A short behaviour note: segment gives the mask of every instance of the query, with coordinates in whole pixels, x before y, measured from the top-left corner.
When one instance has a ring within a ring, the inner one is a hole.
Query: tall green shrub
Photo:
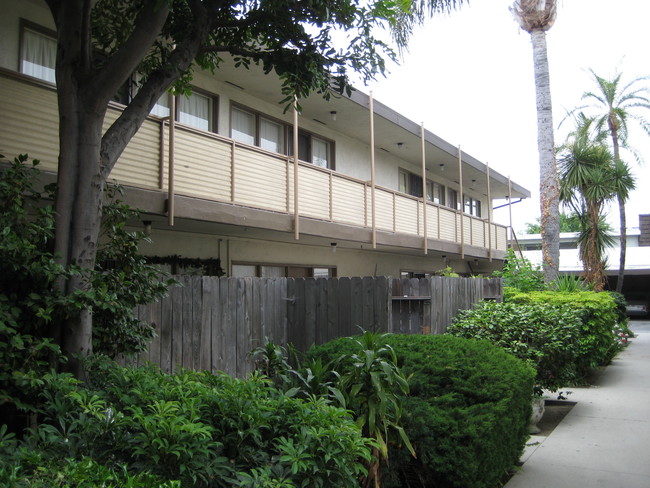
[[[576,372],[579,378],[586,378],[592,370],[600,366],[608,364],[621,348],[613,332],[618,323],[618,306],[615,300],[609,293],[585,291],[570,293],[543,291],[545,292],[511,293],[508,297],[509,303],[526,304],[545,304],[553,306],[561,306],[578,311],[581,319],[581,325],[576,343]]]
[[[388,335],[387,342],[394,350],[403,374],[409,379],[410,393],[402,398],[404,413],[404,427],[416,451],[417,459],[396,444],[391,445],[390,463],[383,477],[385,487],[417,486],[426,487],[465,487],[492,488],[508,469],[518,461],[528,435],[527,431],[534,371],[524,363],[489,343],[448,336],[420,335]],[[351,341],[342,338],[311,348],[309,355],[326,361],[352,351]]]
[[[563,305],[551,305],[544,303],[519,304],[515,303],[482,302],[473,309],[460,312],[447,330],[450,335],[472,339],[487,340],[530,364],[536,371],[536,388],[554,391],[564,386],[574,384],[577,379],[577,365],[576,358],[579,350],[578,346],[582,332],[582,314],[579,310]]]

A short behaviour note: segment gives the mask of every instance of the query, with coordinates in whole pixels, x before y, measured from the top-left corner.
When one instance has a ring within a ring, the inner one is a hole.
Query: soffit
[[[301,117],[316,121],[347,136],[370,144],[369,95],[356,89],[350,97],[333,95],[328,102],[322,96],[315,94],[299,102],[302,109]],[[400,159],[420,165],[422,151],[420,125],[408,119],[379,101],[374,100],[375,150],[387,152]],[[260,99],[280,101],[283,97],[281,93],[281,83],[277,76],[265,75],[260,67],[252,65],[250,69],[236,68],[233,62],[226,59],[215,72],[214,76],[219,80],[239,87],[249,94]],[[458,160],[458,149],[431,132],[425,130],[425,152],[428,177],[433,179],[437,176],[459,182]],[[487,195],[486,165],[464,152],[462,152],[464,189],[471,187],[475,192]],[[508,178],[490,169],[490,192],[493,199],[508,197]],[[530,198],[530,191],[511,181],[512,198]],[[331,112],[336,111],[336,120],[332,120]]]

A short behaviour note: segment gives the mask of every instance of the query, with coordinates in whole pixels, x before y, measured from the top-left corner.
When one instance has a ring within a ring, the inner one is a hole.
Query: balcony
[[[167,120],[150,117],[132,140],[114,168],[111,177],[123,185],[167,195],[172,181],[174,197],[184,197],[284,215],[294,217],[294,162],[292,157],[283,156],[237,142],[225,137],[176,124],[174,132],[174,155],[171,174],[169,160],[169,124]],[[300,162],[298,169],[298,213],[300,218],[364,229],[363,237],[370,231],[383,235],[390,234],[408,237],[420,247],[429,249],[444,248],[450,244],[462,254],[467,247],[473,255],[501,257],[507,248],[507,228],[431,202],[424,204],[422,199],[385,188],[326,169]],[[55,173],[58,154],[58,120],[55,90],[51,87],[7,71],[0,71],[0,81],[3,115],[0,119],[0,152],[8,156],[26,152],[41,160],[41,169]],[[109,108],[106,124],[110,124],[119,114],[119,105]]]

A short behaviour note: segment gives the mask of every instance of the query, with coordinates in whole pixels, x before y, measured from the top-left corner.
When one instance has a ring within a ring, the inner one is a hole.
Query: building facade
[[[125,201],[142,210],[142,221],[132,225],[147,229],[152,242],[143,246],[142,253],[192,268],[191,264],[218,260],[221,272],[231,276],[422,276],[449,266],[457,272],[471,274],[487,273],[499,268],[508,245],[509,227],[492,221],[493,200],[529,198],[530,192],[383,104],[360,91],[326,101],[316,95],[302,101],[298,122],[297,158],[293,153],[294,114],[278,103],[283,97],[278,79],[254,67],[246,71],[227,61],[213,74],[200,72],[194,77],[192,96],[163,96],[119,160],[110,177],[125,187]],[[58,153],[58,116],[54,78],[55,45],[52,19],[43,1],[1,2],[4,16],[0,20],[0,99],[3,115],[0,119],[0,153],[9,159],[22,152],[39,159],[46,177],[54,178]],[[136,88],[133,84],[117,95],[107,114],[106,127],[116,118]]]

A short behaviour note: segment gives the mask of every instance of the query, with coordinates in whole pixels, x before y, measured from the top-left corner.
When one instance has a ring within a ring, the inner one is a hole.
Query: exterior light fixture
[[[151,235],[152,225],[152,221],[150,220],[144,220],[146,221],[142,221],[142,223],[144,227],[144,233],[146,236],[150,236]]]
[[[337,245],[337,243],[335,242],[331,242],[330,244],[332,253],[336,253]]]
[[[330,111],[331,120],[336,121],[337,119],[337,111]]]

